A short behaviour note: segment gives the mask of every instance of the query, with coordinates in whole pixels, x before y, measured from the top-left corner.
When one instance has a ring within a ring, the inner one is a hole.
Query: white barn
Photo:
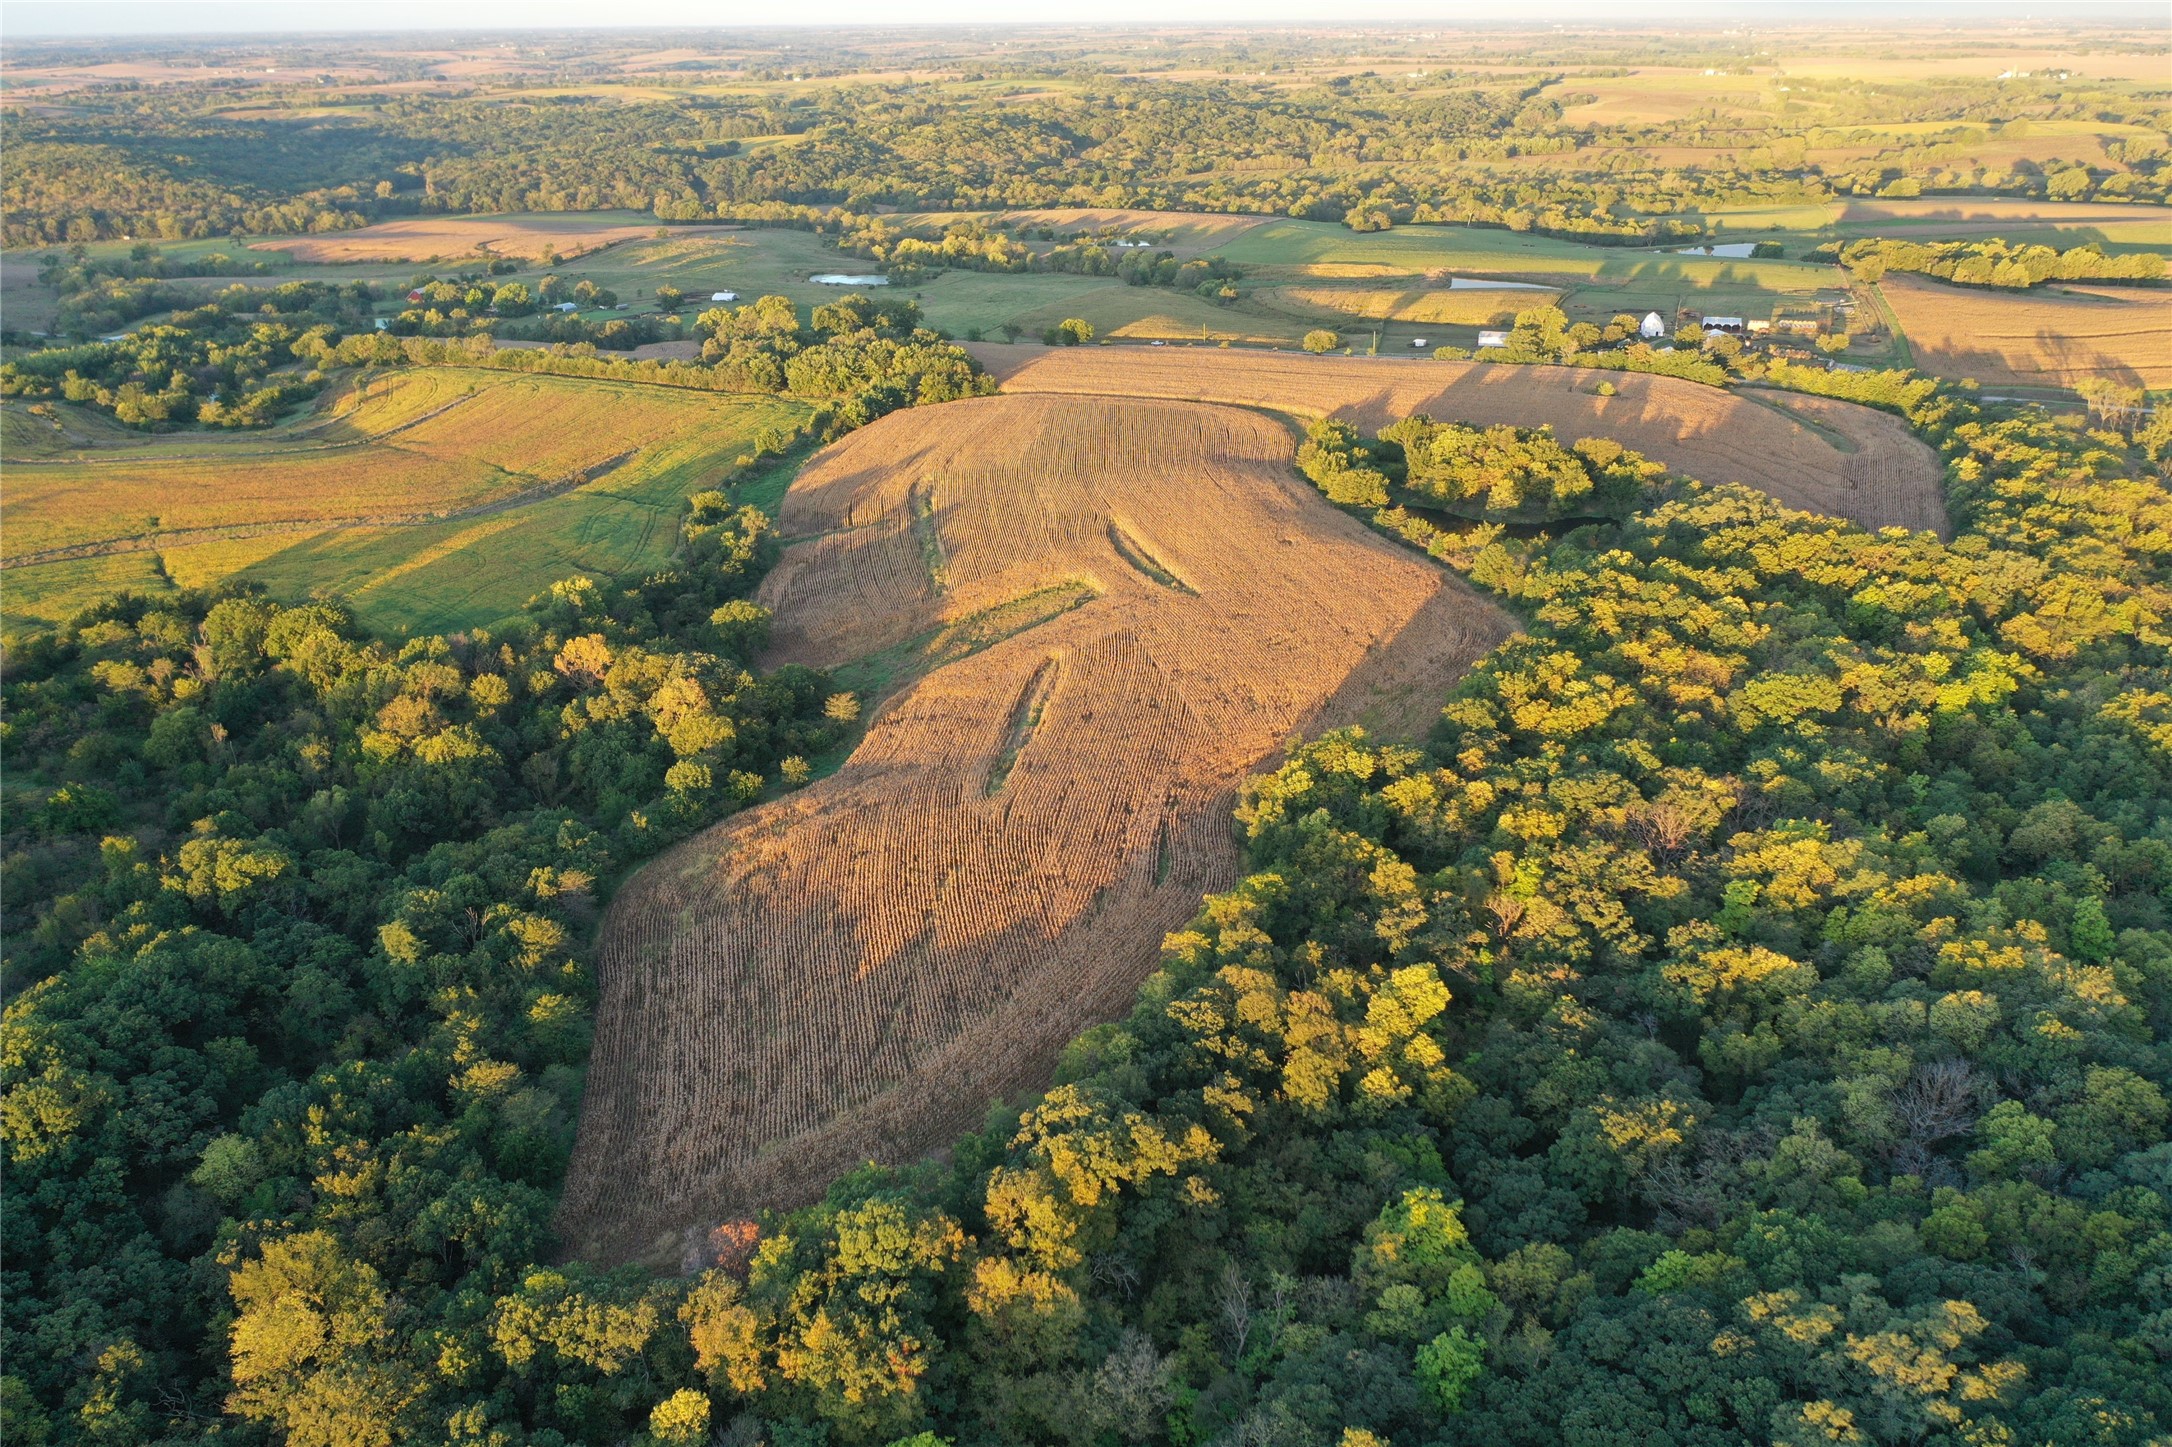
[[[1648,341],[1666,336],[1665,322],[1657,311],[1647,313],[1639,327],[1639,336]]]

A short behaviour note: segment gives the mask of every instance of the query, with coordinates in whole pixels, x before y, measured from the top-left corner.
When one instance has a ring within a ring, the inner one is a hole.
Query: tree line
[[[2040,244],[2010,244],[2002,240],[1919,242],[1881,238],[1868,238],[1844,244],[1828,243],[1813,258],[1837,260],[1863,280],[1874,282],[1890,271],[1922,274],[1963,285],[2023,290],[2051,281],[2157,282],[2166,277],[2166,257],[2153,251],[2107,255],[2097,243],[2085,243],[2063,251]]]

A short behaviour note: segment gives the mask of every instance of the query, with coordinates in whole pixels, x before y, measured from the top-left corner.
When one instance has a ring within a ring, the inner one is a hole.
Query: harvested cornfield
[[[1973,378],[1988,388],[2025,386],[2070,388],[2084,379],[2099,378],[2156,389],[2172,385],[2172,291],[2068,287],[2018,293],[1955,286],[1890,274],[1879,286],[1922,369],[1940,376]]]
[[[655,234],[655,222],[621,221],[565,213],[541,215],[403,217],[352,230],[252,243],[252,250],[283,251],[300,262],[312,264],[359,262],[425,262],[487,255],[537,262],[549,251],[565,258],[581,256],[624,241]],[[729,231],[732,226],[675,229],[678,236]]]
[[[1051,348],[978,343],[972,349],[1008,391],[1183,398],[1254,405],[1310,416],[1330,414],[1371,430],[1416,412],[1474,424],[1550,425],[1563,440],[1610,436],[1688,477],[1753,486],[1791,506],[1843,517],[1872,528],[1899,526],[1948,534],[1938,458],[1898,418],[1864,407],[1789,394],[1772,407],[1741,394],[1671,378],[1573,368],[1210,349]],[[1599,395],[1600,383],[1612,383],[1617,396]]]
[[[782,528],[797,541],[763,586],[778,624],[770,661],[829,667],[891,650],[934,664],[880,705],[861,744],[836,775],[731,819],[655,862],[621,888],[602,931],[598,1024],[581,1129],[558,1224],[569,1247],[586,1258],[678,1260],[680,1233],[751,1209],[805,1200],[857,1161],[910,1159],[977,1122],[991,1100],[1041,1086],[1059,1050],[1087,1025],[1122,1013],[1161,942],[1238,869],[1230,812],[1237,786],[1293,735],[1354,721],[1406,736],[1427,725],[1449,680],[1511,631],[1507,617],[1446,572],[1336,513],[1294,474],[1289,428],[1251,411],[1183,403],[1001,396],[895,414],[851,435],[812,462],[784,498]]]
[[[1398,288],[1318,286],[1288,286],[1261,293],[1258,299],[1272,306],[1308,312],[1338,312],[1363,320],[1402,322],[1430,325],[1482,326],[1555,301],[1560,292],[1543,286],[1458,289],[1444,287]]]

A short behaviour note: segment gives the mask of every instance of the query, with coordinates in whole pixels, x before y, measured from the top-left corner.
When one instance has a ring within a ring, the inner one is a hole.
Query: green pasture
[[[1382,278],[1437,273],[1540,282],[1565,288],[1562,308],[1577,319],[1603,320],[1617,312],[1660,311],[1669,317],[1681,305],[1712,313],[1764,316],[1777,304],[1803,302],[1836,287],[1838,277],[1832,267],[1789,260],[1759,260],[1684,256],[1670,249],[1602,246],[1499,230],[1452,226],[1412,226],[1361,234],[1330,223],[1279,221],[1253,229],[1215,253],[1259,272],[1263,279],[1295,276],[1363,280],[1357,268],[1379,268]]]
[[[581,573],[629,580],[662,566],[672,551],[684,498],[725,478],[764,428],[790,429],[809,413],[805,405],[779,398],[687,393],[688,403],[706,408],[714,420],[697,433],[646,449],[591,484],[533,503],[441,522],[291,532],[13,567],[0,574],[0,614],[10,632],[31,623],[56,622],[122,589],[159,595],[232,577],[262,583],[272,596],[288,601],[331,595],[346,601],[367,628],[389,635],[486,627],[516,614],[528,598],[559,579]],[[294,441],[291,423],[270,434],[234,439],[185,434],[187,444],[235,442],[237,461],[262,467],[265,454]],[[641,385],[530,377],[574,389]]]
[[[1241,300],[1223,307],[1191,293],[1091,278],[1091,287],[1018,317],[1029,339],[1069,316],[1089,321],[1098,337],[1127,340],[1228,341],[1294,345],[1316,321]]]
[[[331,532],[307,538],[241,570],[240,576],[263,583],[274,596],[294,598],[325,592],[344,598],[367,628],[386,634],[424,634],[487,626],[516,614],[527,600],[552,582],[581,573],[630,581],[663,565],[676,544],[676,526],[687,496],[715,484],[764,427],[791,427],[808,409],[782,399],[725,399],[716,430],[696,443],[656,449],[578,490],[506,512],[444,523]]]

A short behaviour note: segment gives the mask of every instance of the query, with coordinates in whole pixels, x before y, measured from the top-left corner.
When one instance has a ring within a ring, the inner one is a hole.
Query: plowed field
[[[1451,576],[1336,513],[1293,473],[1290,429],[1254,412],[1191,403],[1017,396],[897,413],[855,433],[812,462],[784,498],[782,525],[797,541],[763,587],[778,623],[772,660],[828,667],[886,652],[918,658],[927,671],[888,698],[844,768],[819,783],[735,817],[657,860],[620,890],[603,930],[597,1046],[559,1226],[570,1248],[588,1257],[678,1260],[682,1233],[753,1208],[805,1200],[858,1161],[909,1159],[978,1122],[990,1100],[1041,1085],[1057,1052],[1085,1026],[1122,1012],[1169,932],[1234,878],[1239,858],[1229,816],[1238,785],[1294,735],[1354,721],[1408,736],[1426,726],[1448,681],[1511,631],[1507,617]]]
[[[1564,442],[1589,436],[1611,436],[1678,472],[1710,483],[1737,482],[1758,488],[1790,506],[1848,518],[1868,527],[1902,526],[1948,534],[1937,456],[1894,416],[1852,404],[1791,394],[1746,395],[1670,378],[1569,368],[1192,348],[1064,348],[976,344],[972,349],[1009,392],[1192,398],[1260,406],[1303,415],[1334,415],[1371,430],[1415,412],[1475,424],[1551,425]],[[1600,382],[1612,381],[1618,396],[1597,395]]]

